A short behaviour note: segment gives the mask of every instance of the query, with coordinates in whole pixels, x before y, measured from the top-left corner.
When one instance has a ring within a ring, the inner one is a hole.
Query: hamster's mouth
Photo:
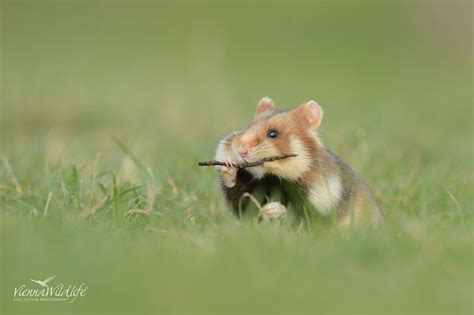
[[[270,156],[260,156],[260,154],[255,154],[251,151],[249,152],[247,156],[244,157],[240,154],[235,146],[232,146],[232,150],[234,151],[236,161],[234,161],[238,164],[244,164],[242,165],[254,163],[261,161],[262,159],[266,159],[272,157]],[[263,168],[266,164],[266,162],[260,165],[252,166],[248,167],[254,169],[258,169],[258,167],[262,167]],[[254,152],[256,153],[258,153],[259,152]]]
[[[236,152],[236,160],[237,164],[246,164],[250,162],[248,160],[243,158],[238,154]]]
[[[246,167],[245,170],[246,170],[252,174],[255,178],[259,178],[259,179],[264,177],[266,173],[266,169],[265,166],[261,165],[255,165],[257,166]]]
[[[240,155],[238,151],[235,147],[232,147],[233,150],[235,155],[236,161],[239,164],[245,164],[252,163],[256,162],[260,160],[259,158],[254,156],[250,153],[248,157],[245,157],[245,158]]]

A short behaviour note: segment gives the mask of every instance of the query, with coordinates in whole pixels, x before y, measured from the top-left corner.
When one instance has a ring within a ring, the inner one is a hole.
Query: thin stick
[[[265,158],[255,162],[242,164],[238,165],[234,165],[235,167],[240,168],[245,168],[257,166],[264,164],[266,162],[270,162],[291,157],[295,157],[298,155],[296,154],[288,154],[288,155],[269,157],[270,158]],[[201,166],[224,166],[228,165],[226,163],[214,160],[209,160],[211,161],[199,162],[198,165]]]

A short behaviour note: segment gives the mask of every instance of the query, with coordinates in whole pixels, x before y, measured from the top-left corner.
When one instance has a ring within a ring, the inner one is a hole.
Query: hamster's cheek
[[[252,151],[252,158],[248,160],[255,161],[257,161],[266,158],[274,157],[280,155],[280,153],[277,147],[272,143],[268,142],[263,142],[265,143],[260,144],[257,148]]]

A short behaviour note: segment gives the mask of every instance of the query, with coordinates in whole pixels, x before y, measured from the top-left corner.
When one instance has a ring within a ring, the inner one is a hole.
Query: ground
[[[90,2],[2,1],[1,47],[0,179],[1,313],[112,313],[117,312],[208,313],[469,313],[473,311],[473,220],[472,10],[470,2],[322,2],[291,4],[212,3]],[[247,126],[258,99],[271,95],[277,106],[288,108],[315,98],[325,111],[321,132],[323,141],[367,180],[386,211],[386,223],[376,230],[365,226],[345,231],[309,221],[298,227],[285,223],[242,221],[232,216],[221,195],[214,169],[198,167],[197,162],[213,158],[217,142],[228,132]],[[86,283],[88,295],[73,302],[13,302],[13,288],[34,279],[44,279],[56,274],[51,283]]]

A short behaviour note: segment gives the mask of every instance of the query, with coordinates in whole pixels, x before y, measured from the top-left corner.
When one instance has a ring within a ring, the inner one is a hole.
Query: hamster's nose
[[[248,157],[249,153],[250,150],[248,146],[243,146],[239,148],[239,154],[244,158]]]

